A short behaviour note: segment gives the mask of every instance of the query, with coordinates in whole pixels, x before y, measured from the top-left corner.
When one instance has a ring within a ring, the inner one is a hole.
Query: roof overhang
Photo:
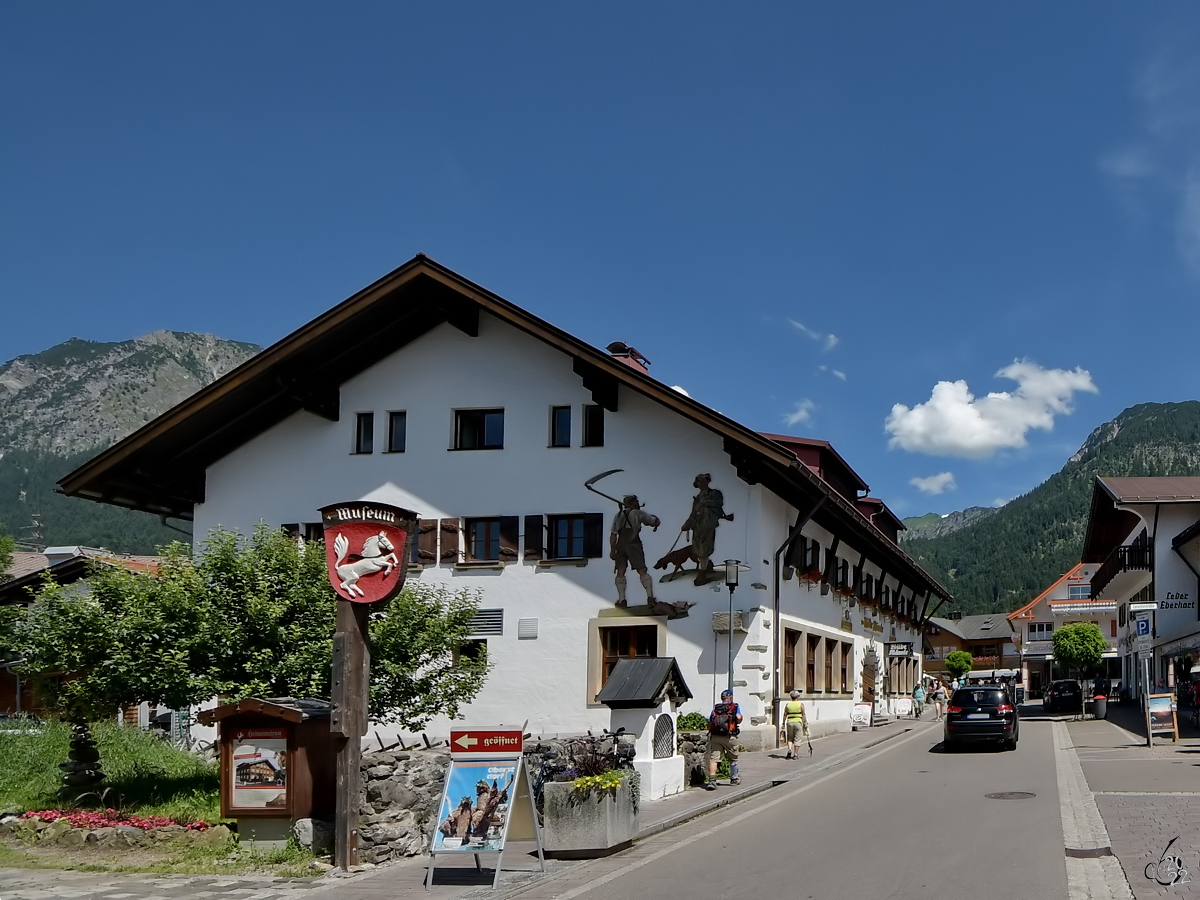
[[[1143,521],[1136,513],[1119,507],[1117,496],[1105,483],[1105,479],[1096,477],[1081,559],[1082,563],[1103,563],[1116,548],[1122,545],[1129,535]]]

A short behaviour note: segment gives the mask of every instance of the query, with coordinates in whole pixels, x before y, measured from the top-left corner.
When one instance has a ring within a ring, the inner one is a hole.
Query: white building
[[[1174,688],[1178,680],[1192,681],[1191,667],[1200,657],[1200,623],[1197,605],[1198,583],[1200,576],[1200,477],[1118,477],[1096,479],[1083,552],[1083,564],[1096,566],[1090,581],[1091,598],[1111,598],[1116,605],[1118,648],[1122,662],[1121,682],[1130,690],[1141,690],[1145,661],[1149,659],[1152,687]],[[1157,610],[1136,614],[1149,619],[1149,633],[1139,647],[1134,616],[1129,609],[1130,603],[1157,603]]]
[[[1054,678],[1070,678],[1073,673],[1055,672],[1053,660],[1053,633],[1062,626],[1082,622],[1090,622],[1098,627],[1108,643],[1103,674],[1115,681],[1122,677],[1118,648],[1118,602],[1108,596],[1092,598],[1092,579],[1100,567],[1095,563],[1078,563],[1061,576],[1037,597],[1008,616],[1013,628],[1014,641],[1021,658],[1021,680],[1031,697],[1039,697]]]
[[[586,479],[616,469],[594,487],[615,498],[634,493],[662,527],[641,529],[648,564],[690,542],[680,531],[692,509],[697,474],[708,473],[728,516],[715,531],[714,563],[735,557],[748,567],[734,596],[734,679],[746,719],[745,743],[774,746],[779,705],[793,685],[803,691],[816,733],[849,729],[851,704],[884,688],[906,694],[919,676],[921,621],[949,595],[896,545],[897,520],[827,443],[754,432],[649,376],[641,355],[620,343],[599,351],[420,255],[220,379],[62,480],[66,493],[193,521],[198,540],[217,525],[249,532],[258,522],[319,534],[317,508],[350,499],[376,500],[419,511],[423,523],[410,578],[482,591],[477,635],[495,668],[465,717],[477,722],[529,720],[534,733],[568,733],[608,725],[608,711],[594,701],[608,671],[621,656],[673,656],[695,696],[690,709],[707,712],[727,681],[728,595],[721,581],[696,586],[693,576],[662,580],[672,570],[651,570],[658,607],[648,607],[637,573],[628,574],[628,608],[619,608],[608,541],[617,505],[584,488]],[[884,667],[884,641],[911,642],[914,651]]]

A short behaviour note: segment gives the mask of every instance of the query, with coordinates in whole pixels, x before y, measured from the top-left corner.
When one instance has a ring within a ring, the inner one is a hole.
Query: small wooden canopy
[[[200,712],[196,719],[202,724],[209,725],[227,718],[242,715],[259,715],[294,723],[299,723],[313,719],[326,719],[330,717],[333,707],[330,702],[321,700],[297,699],[288,697],[263,699],[250,697]]]
[[[613,709],[653,708],[669,698],[675,706],[691,699],[693,695],[684,680],[674,657],[656,658],[620,658],[597,697],[597,701]]]

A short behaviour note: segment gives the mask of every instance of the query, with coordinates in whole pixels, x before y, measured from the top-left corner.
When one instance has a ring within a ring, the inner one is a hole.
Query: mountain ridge
[[[1200,475],[1200,400],[1175,403],[1146,403],[1133,406],[1096,428],[1057,473],[988,516],[959,529],[933,537],[915,536],[905,541],[905,549],[954,594],[958,607],[965,613],[1008,612],[1026,603],[1079,560],[1095,476]]]

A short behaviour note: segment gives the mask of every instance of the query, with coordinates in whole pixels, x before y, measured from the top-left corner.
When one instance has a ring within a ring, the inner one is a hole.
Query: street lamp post
[[[732,694],[734,687],[734,645],[733,594],[738,585],[739,572],[743,567],[740,560],[724,560],[725,582],[728,589],[729,597],[728,642],[728,689]]]

